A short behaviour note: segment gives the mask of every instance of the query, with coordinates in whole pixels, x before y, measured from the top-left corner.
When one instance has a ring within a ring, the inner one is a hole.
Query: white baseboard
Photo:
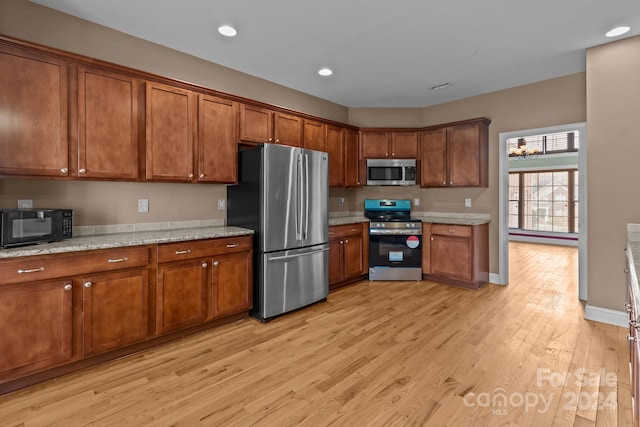
[[[613,310],[599,307],[592,306],[587,304],[585,308],[585,319],[590,320],[622,327],[628,327],[629,323],[629,318],[627,313],[620,311]]]
[[[493,284],[506,285],[506,284],[500,282],[500,275],[498,274],[493,273],[489,273],[489,282]]]

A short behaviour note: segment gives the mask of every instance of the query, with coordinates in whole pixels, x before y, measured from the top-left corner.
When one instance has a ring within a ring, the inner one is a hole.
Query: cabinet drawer
[[[433,224],[431,228],[431,234],[465,237],[471,237],[472,233],[471,226],[465,225],[434,224]]]
[[[333,226],[329,227],[329,239],[338,238],[344,237],[349,235],[362,234],[363,228],[359,222],[355,224],[349,224]]]
[[[213,239],[190,241],[176,243],[162,244],[158,246],[158,263],[164,263],[210,256],[225,253],[248,251],[252,249],[252,240],[251,236],[238,236],[240,237]]]
[[[96,272],[110,271],[142,266],[147,267],[149,260],[149,249],[145,246],[140,247],[131,247],[62,254],[25,257],[0,261],[0,284],[10,284],[71,276]]]

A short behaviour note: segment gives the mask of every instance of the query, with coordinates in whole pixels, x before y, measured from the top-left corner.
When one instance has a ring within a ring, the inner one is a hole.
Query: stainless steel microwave
[[[0,209],[0,247],[6,248],[10,247],[58,241],[72,237],[73,219],[73,211],[69,209]]]
[[[367,169],[367,186],[379,186],[383,185],[396,186],[407,186],[416,184],[416,159],[367,159],[366,165]]]

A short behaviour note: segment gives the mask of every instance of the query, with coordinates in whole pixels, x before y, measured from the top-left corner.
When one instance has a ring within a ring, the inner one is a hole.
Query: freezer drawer
[[[255,290],[256,300],[251,314],[262,320],[267,320],[272,317],[303,307],[326,298],[328,294],[328,244],[322,244],[306,248],[259,254],[259,271]]]

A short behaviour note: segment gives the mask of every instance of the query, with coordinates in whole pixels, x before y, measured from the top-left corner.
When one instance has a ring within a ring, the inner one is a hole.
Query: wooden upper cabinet
[[[330,187],[344,187],[345,183],[344,142],[344,131],[342,128],[334,126],[327,126],[326,135],[326,142],[329,161],[329,167],[328,171],[329,175],[328,179]]]
[[[419,133],[414,131],[408,132],[391,132],[390,139],[390,157],[397,158],[418,158],[418,145]]]
[[[345,182],[344,187],[356,187],[360,185],[359,174],[359,155],[358,132],[353,130],[349,129],[345,130],[344,149]]]
[[[268,143],[273,142],[273,111],[267,109],[244,104],[240,104],[240,140],[245,142],[264,143]]]
[[[422,133],[421,148],[421,187],[488,187],[488,129],[489,119],[475,119],[446,127],[431,129]]]
[[[447,155],[446,132],[446,128],[425,132],[422,134],[421,147],[421,186],[426,187],[441,187],[447,185]]]
[[[53,57],[7,46],[0,45],[0,111],[4,111],[6,123],[0,127],[0,174],[15,175],[50,176],[68,176],[68,85],[67,81],[68,65],[66,61]]]
[[[389,144],[388,133],[384,131],[363,131],[361,134],[361,158],[382,158],[389,157]]]
[[[175,87],[150,82],[146,82],[146,179],[151,180],[182,181],[192,181],[194,177],[194,137],[196,101],[195,93]]]
[[[80,66],[78,72],[78,156],[77,167],[73,165],[73,174],[79,177],[137,180],[139,176],[138,81],[132,77]]]
[[[199,95],[198,146],[198,182],[210,182],[233,183],[237,182],[238,104],[232,101],[222,98],[206,95]]]
[[[325,123],[304,119],[304,148],[314,150],[328,152],[327,143],[327,127]]]
[[[303,146],[302,136],[303,132],[303,120],[299,117],[281,113],[275,113],[274,118],[274,131],[275,143],[288,146],[301,147]]]

